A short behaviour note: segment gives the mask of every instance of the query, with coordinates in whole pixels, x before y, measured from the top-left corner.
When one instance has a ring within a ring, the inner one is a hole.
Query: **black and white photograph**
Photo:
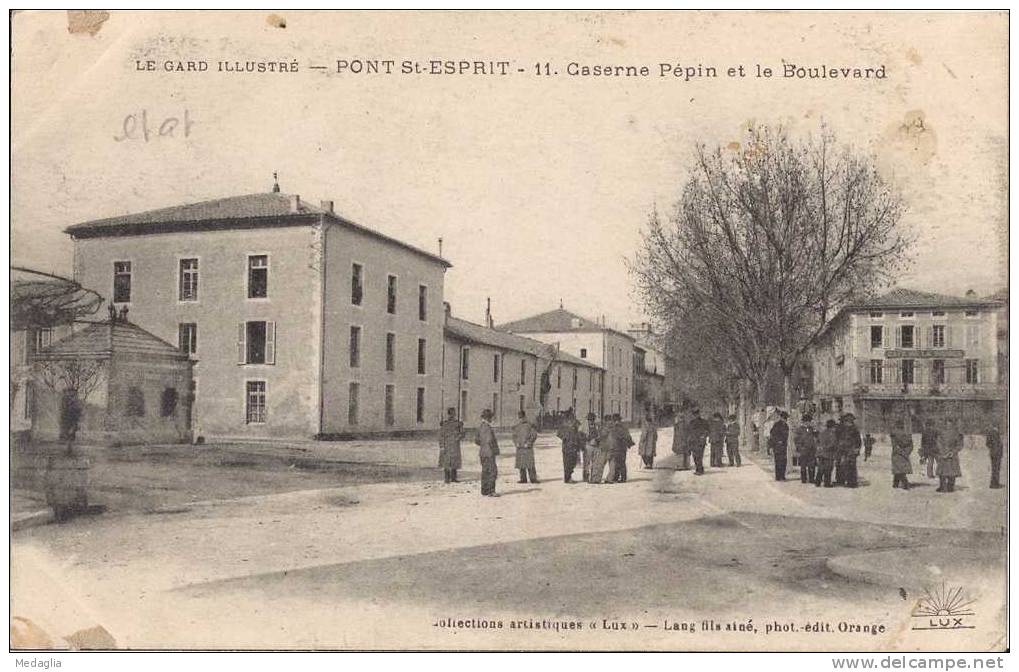
[[[971,653],[969,668],[999,667],[1008,643],[1009,363],[1009,16],[1007,11],[31,10],[10,12],[10,557],[10,651],[29,667],[85,651],[824,652],[838,668],[855,654]]]

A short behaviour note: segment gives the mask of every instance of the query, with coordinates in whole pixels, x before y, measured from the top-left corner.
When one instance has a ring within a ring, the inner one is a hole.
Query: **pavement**
[[[913,594],[925,581],[896,581],[894,576],[925,576],[909,558],[922,555],[944,581],[961,582],[981,601],[984,624],[979,646],[993,648],[1003,640],[995,617],[1003,606],[1005,493],[983,485],[987,457],[975,450],[962,454],[964,476],[956,493],[942,496],[926,485],[907,492],[890,488],[887,447],[879,444],[871,461],[861,464],[862,489],[818,489],[794,480],[776,483],[763,456],[748,453],[743,468],[711,469],[700,478],[689,472],[645,471],[631,450],[628,484],[563,484],[558,440],[542,434],[537,447],[540,484],[517,484],[509,449],[500,458],[499,498],[480,498],[476,479],[446,486],[441,480],[354,484],[188,502],[92,517],[17,532],[12,549],[12,611],[58,637],[99,625],[120,647],[505,648],[508,642],[522,648],[692,648],[847,647],[846,637],[805,639],[779,633],[726,643],[709,634],[679,639],[663,625],[617,636],[518,634],[509,640],[497,632],[442,627],[443,614],[461,615],[472,600],[494,619],[510,606],[534,605],[532,614],[584,619],[615,613],[612,605],[626,601],[637,613],[615,614],[622,619],[703,618],[785,618],[791,613],[826,616],[840,604],[853,601],[861,619],[882,619],[895,629],[880,645],[952,648],[973,643],[923,639],[906,627],[912,605],[897,589]],[[434,449],[427,441],[299,445],[341,459],[423,468],[434,464]],[[684,567],[679,577],[738,577],[755,599],[682,582],[663,591],[673,566]],[[632,599],[597,600],[603,586],[622,580]],[[532,596],[526,578],[549,576],[549,586]],[[465,473],[478,470],[475,450],[465,445]],[[619,577],[621,565],[634,559],[643,571]],[[875,647],[875,639],[860,635],[848,648]],[[687,599],[659,599],[681,585]],[[671,430],[660,431],[659,446],[671,445]],[[698,539],[696,553],[683,540]],[[586,591],[585,570],[595,578]],[[495,562],[500,573],[485,572]]]

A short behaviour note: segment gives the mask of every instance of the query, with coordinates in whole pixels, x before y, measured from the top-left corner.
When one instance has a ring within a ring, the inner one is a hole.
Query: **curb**
[[[929,557],[936,561],[947,559],[944,553],[946,549],[941,547],[920,546],[893,550],[875,551],[828,558],[825,563],[827,569],[838,576],[855,581],[895,588],[904,588],[916,591],[921,591],[932,582],[941,581],[952,565],[964,564],[969,570],[984,563],[979,554],[963,553],[964,558],[969,555],[972,561],[960,563],[957,557],[947,562],[938,562],[942,567],[931,564],[918,571],[909,572],[910,566],[903,567],[906,571],[889,571],[885,568],[895,565],[894,557],[904,554],[915,557]]]
[[[54,515],[51,509],[45,509],[17,515],[13,517],[11,525],[12,532],[30,528],[49,524],[54,521]]]

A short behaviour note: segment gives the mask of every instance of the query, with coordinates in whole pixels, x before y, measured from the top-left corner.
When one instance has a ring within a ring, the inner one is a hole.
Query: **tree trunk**
[[[795,401],[793,398],[794,394],[792,377],[793,373],[792,366],[787,370],[783,369],[782,373],[783,377],[783,387],[784,399],[783,403],[784,409],[788,412],[792,409]]]

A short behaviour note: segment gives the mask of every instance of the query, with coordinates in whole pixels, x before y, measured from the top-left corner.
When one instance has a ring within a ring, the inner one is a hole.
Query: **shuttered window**
[[[276,323],[271,321],[249,321],[238,324],[238,364],[276,364]]]

